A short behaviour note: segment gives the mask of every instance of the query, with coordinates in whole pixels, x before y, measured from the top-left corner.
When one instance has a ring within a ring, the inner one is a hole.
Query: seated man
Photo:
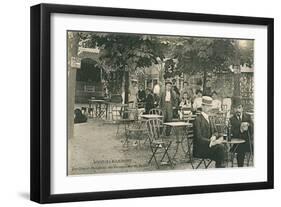
[[[208,113],[212,107],[212,98],[207,96],[202,96],[202,113],[197,116],[194,122],[194,128],[193,151],[193,156],[199,158],[208,158],[216,162],[215,166],[218,168],[224,167],[224,162],[226,155],[225,151],[225,147],[223,143],[223,136],[217,132],[215,125],[209,117]]]
[[[191,110],[191,103],[189,99],[188,98],[188,93],[186,92],[184,92],[182,100],[180,103],[179,108],[180,106],[180,110],[178,112],[180,119],[183,119],[184,115],[190,115],[192,113]]]
[[[241,104],[241,100],[238,96],[233,99],[233,104],[234,114],[230,119],[232,137],[235,138],[245,139],[245,143],[241,144],[239,144],[236,150],[238,167],[243,167],[244,165],[245,153],[248,152],[253,152],[253,147],[251,142],[253,135],[253,122],[250,116],[244,113],[243,112],[243,105]]]

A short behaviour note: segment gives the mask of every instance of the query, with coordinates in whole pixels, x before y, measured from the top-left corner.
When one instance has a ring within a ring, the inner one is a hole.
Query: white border
[[[189,186],[215,184],[236,183],[266,181],[267,177],[267,97],[267,33],[266,26],[258,26],[240,25],[216,23],[204,23],[180,21],[159,20],[128,18],[105,17],[63,14],[51,14],[51,92],[52,96],[51,111],[51,194],[73,193],[116,190],[135,189],[181,186]],[[83,176],[66,176],[67,163],[66,154],[66,88],[67,84],[66,79],[66,30],[102,31],[117,32],[158,34],[174,35],[197,36],[240,38],[255,39],[255,71],[254,75],[255,79],[255,113],[255,167],[251,168],[238,169],[210,170],[195,170],[158,172],[124,173]]]

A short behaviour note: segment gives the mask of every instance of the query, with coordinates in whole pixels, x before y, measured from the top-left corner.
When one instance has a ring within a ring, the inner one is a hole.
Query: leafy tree
[[[251,41],[243,40],[238,42],[240,42],[239,48],[239,52],[238,55],[241,63],[244,64],[249,67],[252,67],[254,63],[254,41]]]
[[[239,61],[239,63],[246,63],[250,66],[253,62],[253,51],[249,48],[245,48],[242,50],[236,47],[235,39],[209,38],[201,38],[186,37],[182,38],[179,38],[178,41],[170,41],[170,47],[173,52],[173,57],[178,60],[177,69],[178,70],[186,74],[203,73],[203,89],[205,92],[207,75],[210,71],[211,73],[218,72],[229,72],[229,66]]]
[[[151,66],[153,64],[158,64],[158,61],[164,59],[164,52],[165,44],[161,43],[158,38],[148,35],[126,34],[104,33],[84,33],[80,35],[85,39],[88,39],[86,46],[94,48],[97,47],[100,51],[100,56],[99,56],[101,67],[103,67],[107,72],[112,71],[117,71],[124,74],[125,80],[125,102],[128,103],[129,73],[133,73],[139,68],[143,68]]]
[[[171,78],[175,76],[175,61],[174,63],[173,59],[168,59],[165,61],[164,70],[164,79]]]

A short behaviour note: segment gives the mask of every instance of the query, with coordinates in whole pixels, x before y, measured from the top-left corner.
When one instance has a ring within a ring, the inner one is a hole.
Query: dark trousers
[[[210,148],[209,147],[208,158],[209,158],[215,161],[216,163],[215,165],[217,169],[218,168],[224,167],[223,166],[226,154],[225,150],[225,146],[223,144],[220,144],[213,146]]]
[[[238,152],[237,155],[237,161],[238,167],[243,167],[244,166],[245,152]]]
[[[253,147],[252,140],[250,140],[250,137],[248,132],[244,132],[241,136],[241,138],[245,140],[246,142],[242,144],[239,144],[236,151],[237,155],[236,160],[237,158],[237,163],[238,167],[243,167],[244,165],[245,154],[248,152],[253,152]]]
[[[162,110],[163,110],[164,122],[171,122],[173,117],[173,108],[171,103],[169,102],[165,102],[163,107]],[[166,127],[166,135],[169,136],[171,131],[171,127]]]

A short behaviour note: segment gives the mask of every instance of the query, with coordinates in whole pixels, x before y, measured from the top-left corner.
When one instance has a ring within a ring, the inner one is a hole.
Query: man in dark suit
[[[225,151],[225,147],[223,143],[223,135],[218,133],[215,125],[211,119],[209,119],[209,112],[212,107],[212,98],[207,96],[202,96],[202,113],[197,116],[194,122],[194,129],[193,152],[193,156],[199,158],[208,158],[216,162],[216,168],[224,167],[224,162],[226,154]]]
[[[234,113],[232,117],[230,119],[231,129],[231,133],[233,138],[237,138],[244,139],[246,143],[238,144],[240,145],[234,147],[235,148],[236,147],[237,159],[238,167],[243,167],[244,165],[245,153],[248,152],[252,152],[252,148],[253,148],[252,144],[253,130],[253,122],[250,116],[244,113],[243,112],[243,105],[241,104],[241,100],[238,96],[233,99],[233,104]]]
[[[148,114],[150,110],[154,108],[154,97],[151,89],[149,88],[147,88],[146,91],[145,106],[145,113]]]
[[[173,107],[176,107],[177,105],[177,100],[175,92],[172,89],[172,82],[168,80],[165,83],[165,89],[160,95],[160,100],[159,105],[160,103],[160,108],[162,109],[164,117],[164,122],[171,122],[173,117]],[[166,134],[167,135],[171,134],[170,133],[170,128],[167,127]]]

